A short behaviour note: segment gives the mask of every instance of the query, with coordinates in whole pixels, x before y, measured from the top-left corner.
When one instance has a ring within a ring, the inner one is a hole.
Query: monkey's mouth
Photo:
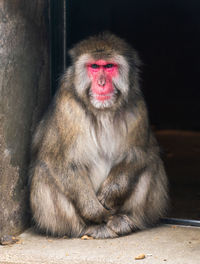
[[[119,92],[118,89],[115,89],[114,92],[106,94],[93,93],[91,90],[91,88],[90,87],[87,91],[90,99],[91,104],[96,108],[102,109],[105,108],[109,108],[113,106],[116,102],[117,101],[120,94],[120,90]]]
[[[111,99],[113,95],[112,93],[107,93],[109,94],[93,94],[93,96],[94,96],[96,100],[101,101],[106,101]]]

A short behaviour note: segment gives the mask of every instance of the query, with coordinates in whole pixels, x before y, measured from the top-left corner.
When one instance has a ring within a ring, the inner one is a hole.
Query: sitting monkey
[[[111,238],[128,234],[139,229],[143,229],[156,223],[164,214],[167,206],[168,196],[167,180],[163,164],[159,155],[159,148],[150,128],[146,106],[139,85],[139,73],[140,61],[136,52],[123,40],[109,33],[102,33],[97,36],[91,37],[78,43],[69,53],[72,59],[72,64],[64,74],[60,86],[50,108],[40,123],[34,135],[32,147],[32,158],[30,172],[30,201],[33,218],[38,228],[48,234],[59,236],[79,237],[83,235],[87,235],[97,238]]]

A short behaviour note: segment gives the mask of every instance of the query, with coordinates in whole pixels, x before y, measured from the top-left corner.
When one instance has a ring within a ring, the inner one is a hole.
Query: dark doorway
[[[199,117],[200,111],[200,91],[199,87],[200,65],[200,2],[195,0],[166,0],[162,1],[156,0],[126,0],[122,1],[116,0],[103,0],[99,2],[91,0],[74,0],[72,1],[52,1],[52,48],[53,52],[52,63],[53,86],[56,90],[56,80],[69,62],[66,51],[78,41],[90,35],[106,30],[110,31],[124,38],[137,49],[143,62],[141,85],[148,105],[151,121],[163,150],[163,155],[170,182],[172,202],[172,209],[169,215],[173,217],[200,219],[200,121]]]

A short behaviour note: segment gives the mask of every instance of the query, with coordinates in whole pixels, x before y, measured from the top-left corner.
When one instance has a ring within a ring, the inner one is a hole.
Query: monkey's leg
[[[96,225],[91,226],[87,227],[84,231],[84,234],[91,236],[98,239],[98,238],[102,239],[107,238],[114,238],[119,236],[122,235],[128,234],[135,230],[134,222],[131,218],[124,214],[118,214],[110,217],[107,223],[108,224]]]
[[[78,169],[68,170],[64,177],[61,171],[57,170],[56,173],[52,170],[44,163],[41,162],[36,165],[32,171],[31,194],[31,205],[34,219],[40,228],[55,234],[66,234],[72,236],[79,236],[86,222],[102,223],[106,219],[108,218],[109,213],[101,204],[98,200],[92,186],[90,181],[87,177],[86,171],[83,168],[79,173]]]
[[[102,204],[107,208],[116,211],[116,215],[110,217],[107,226],[117,234],[120,235],[127,234],[134,230],[144,228],[155,223],[161,217],[162,217],[166,207],[167,201],[167,182],[165,172],[161,160],[155,155],[146,165],[142,167],[142,163],[136,165],[133,163],[128,166],[123,166],[120,164],[113,169],[108,177],[103,183],[99,190],[98,197]]]
[[[157,166],[157,164],[141,173],[139,178],[134,187],[130,196],[123,202],[125,203],[118,207],[116,215],[110,216],[108,221],[106,225],[100,228],[98,227],[92,227],[87,230],[88,234],[94,237],[99,238],[109,238],[116,237],[112,234],[119,236],[128,234],[139,229],[143,229],[156,223],[163,215],[165,211],[167,203],[167,186],[166,182],[165,173],[161,165]]]
[[[123,212],[127,212],[129,216],[132,220],[134,224],[134,229],[143,229],[154,224],[159,221],[159,219],[165,215],[168,205],[168,187],[167,180],[163,166],[162,161],[158,158],[141,173],[139,178],[132,191],[131,195],[124,202],[120,209]]]
[[[63,236],[66,235],[70,237],[79,237],[85,225],[84,221],[81,218],[77,213],[71,201],[65,196],[54,186],[53,186],[46,181],[41,180],[40,182],[33,180],[31,194],[31,205],[34,222],[35,222],[38,229],[48,234],[59,236]]]

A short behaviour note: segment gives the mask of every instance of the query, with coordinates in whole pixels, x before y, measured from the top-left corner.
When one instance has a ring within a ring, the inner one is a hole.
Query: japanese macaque
[[[136,52],[123,40],[109,33],[103,33],[82,41],[69,51],[72,59],[72,64],[63,75],[60,86],[50,108],[39,125],[33,138],[32,151],[32,159],[30,171],[30,201],[33,218],[36,225],[40,230],[49,234],[58,236],[79,237],[86,235],[96,238],[112,238],[128,234],[136,230],[143,229],[154,224],[165,214],[168,197],[166,176],[162,161],[159,156],[159,148],[149,126],[147,109],[139,85],[139,76],[140,61]]]

